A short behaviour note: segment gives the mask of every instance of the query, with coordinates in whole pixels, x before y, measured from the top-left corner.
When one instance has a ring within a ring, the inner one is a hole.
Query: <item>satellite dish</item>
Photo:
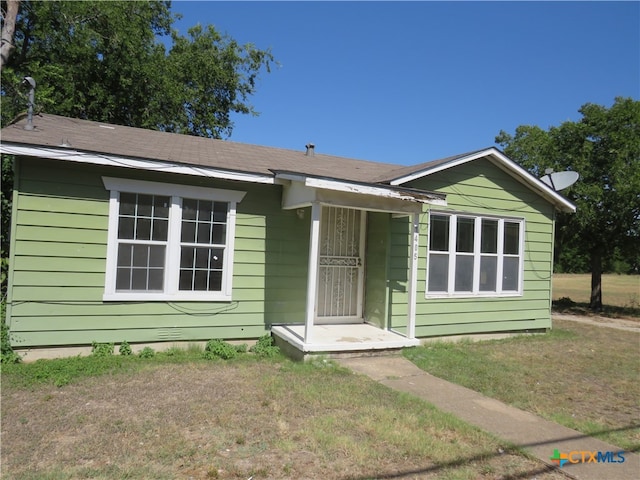
[[[566,171],[562,172],[553,172],[546,175],[540,178],[541,181],[556,191],[562,190],[572,185],[578,180],[579,176],[578,172],[572,171]]]

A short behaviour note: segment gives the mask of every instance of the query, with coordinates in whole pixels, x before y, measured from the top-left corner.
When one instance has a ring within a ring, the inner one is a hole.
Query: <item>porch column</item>
[[[416,307],[417,291],[417,277],[418,269],[419,247],[419,213],[413,213],[412,218],[411,249],[411,259],[408,283],[408,301],[407,338],[411,339],[415,338]]]
[[[310,234],[309,251],[308,270],[306,310],[304,338],[304,343],[310,343],[312,340],[312,329],[316,312],[317,270],[318,266],[320,223],[321,204],[314,202],[311,205],[311,219]]]

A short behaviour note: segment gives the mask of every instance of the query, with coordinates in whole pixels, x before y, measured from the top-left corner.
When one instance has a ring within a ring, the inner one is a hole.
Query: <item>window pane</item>
[[[194,273],[194,277],[193,290],[198,291],[206,291],[207,289],[208,272],[205,270],[196,270]]]
[[[213,202],[211,202],[200,200],[198,208],[198,222],[212,222],[212,212]]]
[[[519,284],[519,257],[505,257],[503,267],[503,282],[502,289],[510,291],[517,291]]]
[[[209,269],[209,256],[210,250],[205,248],[196,248],[196,254],[195,267],[200,268]]]
[[[131,257],[132,245],[126,244],[120,244],[118,248],[117,266],[131,266]]]
[[[449,254],[430,254],[429,259],[428,286],[428,291],[435,292],[447,291],[448,287],[448,274]]]
[[[150,269],[149,272],[149,279],[148,290],[161,291],[163,290],[163,269]]]
[[[131,286],[132,290],[147,290],[147,269],[132,269],[132,284]]]
[[[448,251],[449,247],[449,216],[432,215],[431,217],[429,251]]]
[[[226,244],[226,225],[222,224],[214,224],[213,228],[212,239],[212,244]]]
[[[179,290],[192,290],[192,271],[190,270],[182,270],[180,271],[179,282]]]
[[[151,219],[145,218],[138,218],[136,222],[136,226],[135,239],[140,240],[151,240]]]
[[[519,254],[520,242],[519,234],[520,230],[520,224],[512,222],[504,222],[504,254]]]
[[[222,286],[222,271],[212,271],[209,275],[209,290],[212,291],[220,291]]]
[[[471,218],[458,218],[457,223],[456,250],[457,252],[472,253],[474,248],[474,227],[475,221]]]
[[[168,220],[160,220],[156,219],[153,223],[153,232],[152,236],[154,241],[166,241],[168,237]]]
[[[134,225],[135,219],[128,217],[120,217],[118,223],[118,239],[134,239]]]
[[[455,281],[455,291],[462,292],[472,291],[473,285],[473,264],[474,260],[473,256],[465,255],[457,255],[456,258]]]
[[[211,249],[211,268],[214,269],[220,269],[220,271],[223,267],[223,264],[224,250],[222,249]]]
[[[165,196],[154,196],[154,218],[163,218],[167,219],[169,215],[169,197]]]
[[[158,245],[154,245],[149,247],[149,267],[164,267],[165,263],[165,247]]]
[[[130,268],[117,268],[116,279],[116,290],[130,290],[131,272]]]
[[[183,221],[182,224],[181,241],[187,243],[194,243],[195,241],[196,223],[192,222]]]
[[[480,276],[479,291],[496,291],[497,277],[497,257],[493,256],[489,257],[483,256],[480,261]]]
[[[183,220],[195,220],[197,213],[197,200],[185,199],[184,198],[182,206],[182,216]]]
[[[136,194],[120,192],[119,209],[119,213],[122,217],[122,215],[134,216],[135,214],[136,199],[137,195]]]
[[[498,220],[492,220],[482,219],[481,238],[481,253],[497,253],[497,244],[498,224]]]
[[[148,254],[149,246],[145,245],[133,245],[133,260],[132,264],[136,267],[147,267],[148,263]]]
[[[197,243],[211,244],[211,223],[200,223],[200,221],[197,225]]]
[[[220,202],[214,202],[214,214],[213,221],[220,223],[226,223],[227,219],[228,203]]]
[[[152,217],[152,212],[153,196],[149,195],[145,195],[139,194],[137,204],[137,215],[139,216]]]
[[[181,247],[181,255],[180,268],[193,268],[194,262],[195,248],[191,247]]]

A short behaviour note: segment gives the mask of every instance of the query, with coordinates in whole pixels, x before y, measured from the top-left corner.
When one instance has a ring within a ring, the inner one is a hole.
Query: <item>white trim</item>
[[[318,262],[320,239],[320,223],[321,205],[315,201],[311,206],[311,220],[308,265],[307,295],[305,321],[304,338],[304,343],[312,343],[312,330],[317,311],[316,304],[316,294],[318,279]]]
[[[409,274],[408,298],[407,338],[411,340],[415,338],[417,290],[418,263],[419,259],[419,229],[420,221],[419,214],[414,213],[412,217],[411,250],[411,262]]]
[[[128,168],[203,177],[259,183],[274,184],[276,180],[270,175],[264,175],[231,171],[202,166],[133,158],[107,154],[99,154],[73,150],[67,148],[41,147],[27,147],[3,142],[0,146],[0,153],[57,160],[69,161],[99,165]]]
[[[236,204],[244,198],[247,192],[180,185],[107,177],[102,178],[106,189],[110,191],[107,250],[104,301],[230,301],[232,297],[232,288],[235,242]],[[116,276],[119,239],[117,238],[119,214],[119,196],[120,192],[169,196],[170,200],[168,233],[167,240],[162,242],[166,246],[166,250],[163,292],[116,292]],[[180,238],[182,198],[224,202],[229,204],[227,217],[224,249],[222,291],[179,291],[179,279],[181,242]]]
[[[549,186],[532,175],[497,149],[490,148],[485,150],[478,152],[430,167],[425,168],[407,175],[393,179],[390,183],[392,185],[401,185],[414,180],[481,158],[486,157],[496,165],[503,170],[535,190],[537,190],[564,211],[572,213],[576,211],[576,206]]]
[[[428,194],[413,193],[369,185],[364,185],[348,182],[335,180],[312,178],[307,177],[305,180],[305,186],[314,188],[344,192],[368,195],[386,198],[390,198],[435,205],[446,206],[446,201],[441,199],[427,198]]]

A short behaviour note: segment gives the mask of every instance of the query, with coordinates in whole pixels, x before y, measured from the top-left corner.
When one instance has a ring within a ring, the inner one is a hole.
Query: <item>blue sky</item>
[[[500,129],[514,134],[517,125],[536,125],[544,129],[581,118],[578,109],[587,102],[610,106],[616,96],[640,98],[640,2],[225,2],[173,0],[172,12],[184,15],[175,25],[183,36],[195,23],[210,24],[242,43],[250,42],[262,49],[270,48],[280,66],[261,76],[256,93],[250,100],[260,116],[235,115],[232,141],[303,150],[306,143],[313,142],[320,153],[405,165],[418,163],[491,146]]]

